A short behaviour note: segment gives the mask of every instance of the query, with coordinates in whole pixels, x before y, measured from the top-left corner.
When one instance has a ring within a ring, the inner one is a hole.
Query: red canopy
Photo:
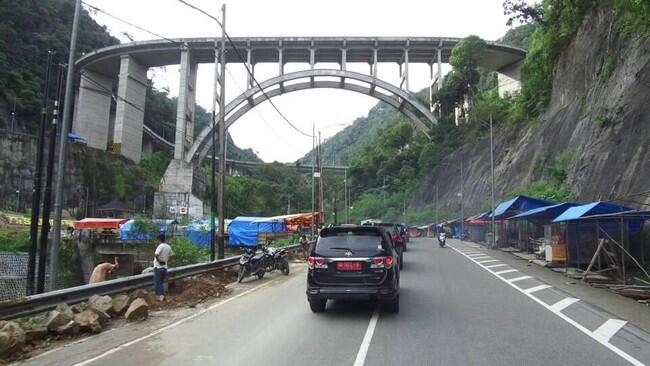
[[[123,219],[101,218],[86,218],[81,220],[74,223],[74,229],[119,229],[120,225],[128,221],[128,219]]]

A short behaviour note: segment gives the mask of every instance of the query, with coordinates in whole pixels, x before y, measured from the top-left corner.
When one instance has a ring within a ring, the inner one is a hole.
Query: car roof
[[[327,236],[330,234],[334,234],[344,232],[361,232],[376,233],[380,233],[380,234],[384,232],[383,228],[375,226],[363,225],[359,225],[345,224],[345,225],[329,227],[321,230],[319,236]]]

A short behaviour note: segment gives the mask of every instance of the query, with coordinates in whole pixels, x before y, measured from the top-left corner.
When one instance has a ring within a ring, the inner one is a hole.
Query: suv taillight
[[[400,238],[397,233],[392,233],[392,240],[397,243],[399,240],[400,242]]]
[[[377,257],[373,258],[371,265],[371,268],[384,268],[389,269],[391,268],[393,263],[393,259],[391,255],[386,257]]]
[[[325,258],[319,257],[311,257],[311,255],[308,259],[308,265],[309,269],[320,268],[328,268],[328,266],[326,263]]]

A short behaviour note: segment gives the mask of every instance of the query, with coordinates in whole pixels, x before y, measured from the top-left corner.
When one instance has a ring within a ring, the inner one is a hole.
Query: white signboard
[[[169,206],[169,213],[174,214],[176,214],[178,211],[178,207],[176,206]]]

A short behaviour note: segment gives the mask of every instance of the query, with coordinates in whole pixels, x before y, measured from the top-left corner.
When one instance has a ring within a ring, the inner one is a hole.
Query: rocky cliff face
[[[113,187],[116,177],[111,173],[118,170],[133,171],[134,165],[123,157],[76,144],[70,144],[68,151],[68,158],[65,179],[65,193],[66,201],[64,207],[70,209],[69,213],[74,215],[84,204],[87,189],[89,204],[88,213],[92,214],[94,206],[106,203],[116,196]],[[3,131],[0,135],[0,207],[15,209],[18,195],[15,191],[20,191],[20,205],[23,210],[31,209],[32,191],[34,181],[37,144],[37,138],[31,135]],[[128,192],[131,199],[125,201],[134,209],[141,209],[145,206],[144,197],[144,184],[141,179],[134,179],[137,183],[128,187]],[[146,205],[151,207],[152,195]],[[45,184],[45,170],[42,177]],[[44,159],[48,159],[46,150]]]
[[[513,191],[541,178],[545,167],[555,156],[568,150],[573,157],[568,170],[567,182],[579,201],[608,200],[642,191],[650,190],[650,41],[638,38],[626,38],[616,33],[613,15],[606,9],[598,9],[587,15],[575,36],[555,65],[553,79],[553,91],[550,105],[538,124],[519,128],[513,131],[498,131],[495,136],[495,190],[497,200],[504,198]],[[490,194],[490,159],[489,140],[464,145],[446,160],[450,165],[442,165],[431,171],[423,181],[411,206],[420,207],[435,200],[435,185],[438,185],[441,204],[457,205],[460,180],[459,166],[462,158],[465,164],[465,204],[469,212],[488,206]],[[632,198],[638,202],[650,204],[650,196]]]

